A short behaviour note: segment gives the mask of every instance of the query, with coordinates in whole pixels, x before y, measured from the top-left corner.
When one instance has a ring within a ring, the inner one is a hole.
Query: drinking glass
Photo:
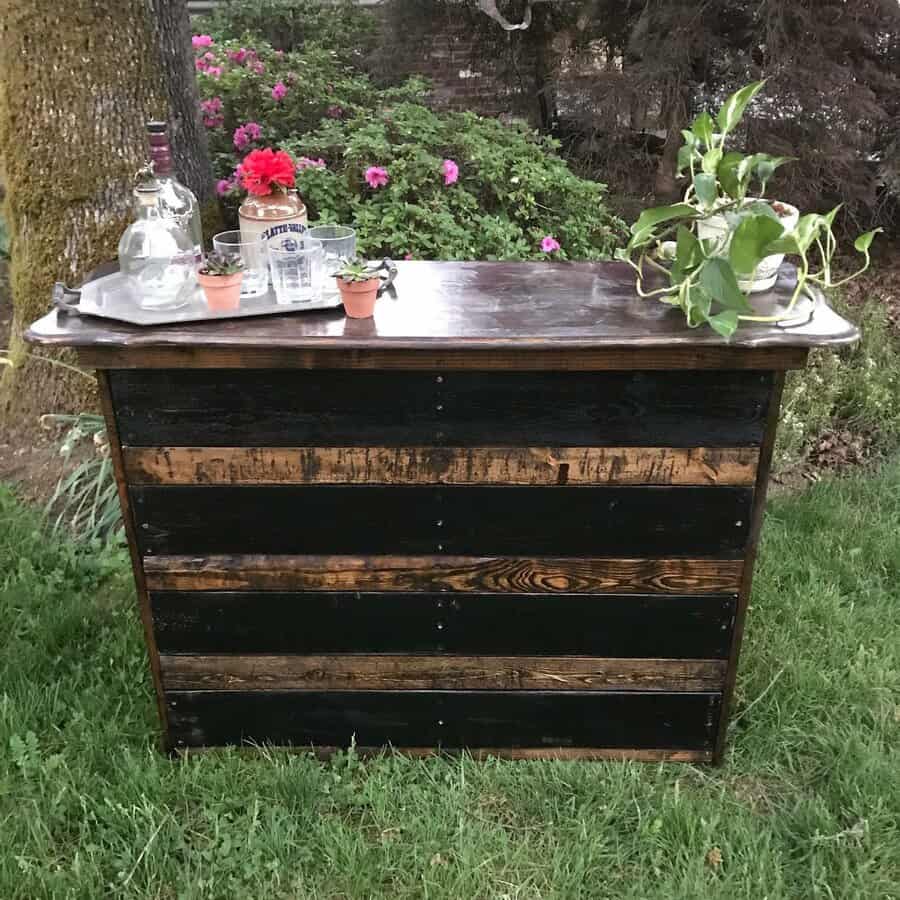
[[[324,277],[323,294],[339,296],[339,289],[333,276],[341,269],[342,260],[355,258],[356,254],[356,233],[354,229],[348,226],[340,225],[318,225],[309,229],[307,233],[310,237],[321,242],[324,250]]]
[[[262,235],[254,239],[245,239],[239,230],[222,232],[213,238],[213,246],[216,251],[227,256],[239,256],[244,266],[244,276],[241,283],[241,298],[250,298],[262,296],[268,292],[268,249],[265,239]]]
[[[269,244],[269,257],[273,287],[279,304],[309,303],[320,298],[322,290],[324,253],[321,241],[312,239],[306,234],[292,235],[277,246]]]

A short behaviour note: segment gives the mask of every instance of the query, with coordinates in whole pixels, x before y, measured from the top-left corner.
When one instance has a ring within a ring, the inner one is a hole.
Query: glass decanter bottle
[[[179,218],[194,241],[196,261],[201,261],[203,248],[202,225],[198,200],[194,193],[175,178],[167,123],[160,121],[151,121],[146,124],[154,173],[159,184],[159,206],[162,215]]]
[[[195,248],[193,238],[179,217],[162,215],[160,202],[161,188],[150,166],[138,172],[134,193],[137,209],[137,219],[127,228],[118,246],[120,271],[128,278],[138,306],[150,310],[178,309],[189,301],[195,280]]]

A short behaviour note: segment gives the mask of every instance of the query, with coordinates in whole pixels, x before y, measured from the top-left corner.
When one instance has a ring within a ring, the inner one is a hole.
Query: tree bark
[[[30,0],[0,0],[0,156],[7,193],[4,212],[11,239],[11,282],[14,311],[10,347],[14,368],[6,368],[0,380],[0,418],[23,425],[46,412],[77,412],[94,405],[94,379],[53,364],[56,359],[71,363],[71,356],[43,353],[27,347],[21,337],[28,324],[49,309],[51,288],[58,279],[73,285],[100,262],[115,258],[118,240],[132,217],[132,178],[148,155],[144,122],[175,112],[174,151],[189,184],[203,196],[209,196],[211,180],[198,114],[185,0],[67,0],[63,3],[37,4]]]

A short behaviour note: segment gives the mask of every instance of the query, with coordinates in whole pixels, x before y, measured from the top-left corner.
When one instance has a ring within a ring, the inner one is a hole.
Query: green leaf
[[[739,321],[737,312],[732,310],[727,310],[708,317],[707,322],[716,332],[726,339],[730,339],[737,328]]]
[[[672,205],[647,209],[642,212],[638,219],[630,228],[633,235],[666,221],[674,219],[688,217],[693,218],[697,215],[695,208],[684,202]]]
[[[692,148],[696,146],[698,142],[696,135],[690,130],[683,129],[681,132],[685,142],[685,145]]]
[[[857,251],[863,253],[867,253],[874,239],[877,234],[883,232],[883,228],[880,227],[865,233],[859,236],[854,243],[854,246]]]
[[[767,246],[767,255],[781,254],[800,255],[801,251],[794,232],[784,234]]]
[[[699,264],[704,258],[700,242],[691,230],[684,226],[679,226],[677,233],[676,244],[676,257],[679,261],[683,261],[686,267],[693,267]]]
[[[823,217],[827,223],[829,228],[833,227],[834,222],[837,214],[840,210],[844,204],[839,204],[839,205],[823,216]]]
[[[764,257],[768,255],[767,247],[783,234],[783,227],[777,220],[766,215],[753,215],[742,220],[734,231],[729,252],[729,257],[733,270],[744,275],[751,275]]]
[[[777,169],[782,165],[795,159],[791,157],[773,157],[767,154],[761,153],[753,155],[753,169],[755,177],[761,182],[766,183],[771,179]]]
[[[740,290],[735,274],[730,265],[725,259],[715,257],[708,259],[701,273],[699,283],[711,298],[729,309],[745,312],[751,311],[746,298]]]
[[[738,165],[746,158],[743,154],[732,151],[724,155],[717,168],[717,177],[724,191],[733,199],[739,199],[746,190],[746,185],[742,186],[737,174]]]
[[[748,104],[762,88],[765,82],[759,81],[746,86],[733,94],[727,99],[719,111],[717,117],[720,132],[725,135],[731,132],[740,121]]]
[[[801,216],[793,232],[800,252],[805,254],[818,235],[823,226],[827,226],[827,220],[823,216],[814,213]]]
[[[681,282],[685,276],[702,263],[704,257],[701,245],[694,233],[684,226],[679,226],[677,233],[675,260],[672,267],[670,275],[673,285]]]
[[[723,155],[722,149],[717,147],[709,150],[704,155],[702,161],[702,168],[704,172],[710,175],[715,175],[719,164]]]
[[[692,328],[696,328],[708,320],[709,315],[711,308],[712,300],[702,287],[698,285],[693,285],[687,293],[685,307],[686,317],[688,326]]]
[[[677,159],[677,175],[680,176],[686,169],[690,167],[691,160],[693,155],[693,148],[685,145],[679,149]]]
[[[692,126],[691,131],[707,148],[711,147],[713,141],[714,127],[714,123],[712,118],[708,112],[705,111],[697,117]]]
[[[703,207],[708,208],[712,206],[716,199],[717,195],[717,190],[716,179],[714,175],[703,173],[697,173],[694,177],[693,182],[695,193],[699,201]]]

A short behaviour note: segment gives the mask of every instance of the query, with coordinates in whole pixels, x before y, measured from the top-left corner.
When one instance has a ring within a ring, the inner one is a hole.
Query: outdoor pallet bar
[[[125,519],[166,750],[264,742],[319,748],[392,746],[413,753],[447,748],[511,757],[721,760],[785,373],[802,366],[813,347],[853,343],[858,332],[814,295],[799,320],[742,327],[729,343],[708,329],[688,330],[678,310],[636,297],[630,270],[621,263],[449,263],[401,262],[395,299],[379,299],[374,319],[347,319],[338,311],[148,327],[52,312],[33,325],[27,337],[37,344],[75,347],[83,364],[96,369]],[[753,300],[772,311],[787,303],[794,276],[785,268],[777,289]]]

